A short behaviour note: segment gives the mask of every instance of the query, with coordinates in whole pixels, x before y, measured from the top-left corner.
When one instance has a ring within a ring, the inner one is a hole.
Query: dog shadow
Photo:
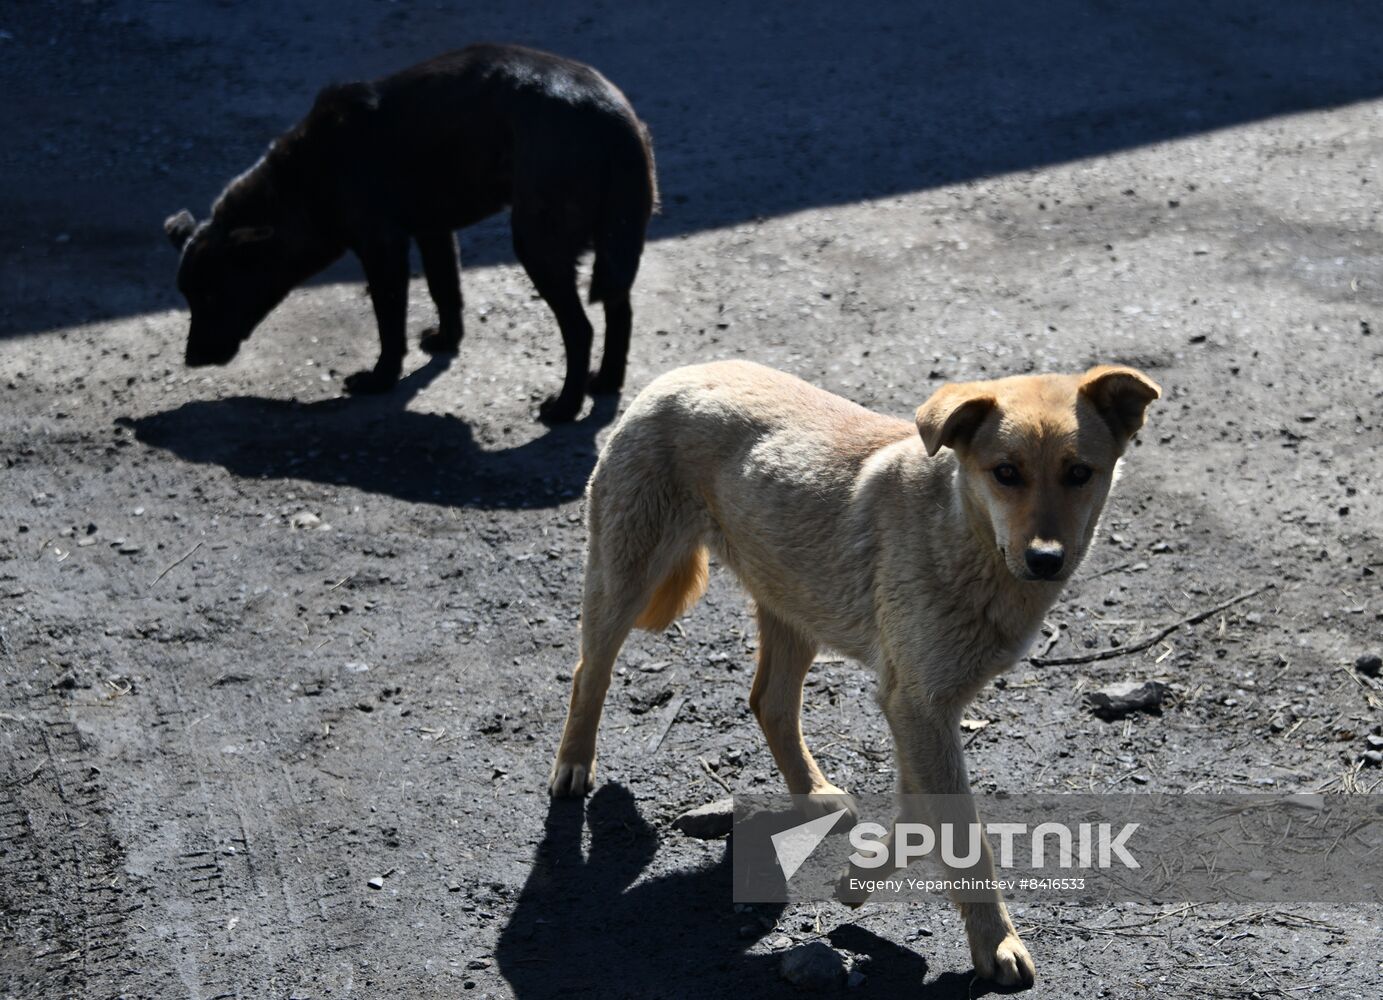
[[[762,904],[737,912],[732,902],[732,857],[729,844],[717,862],[699,869],[658,870],[659,833],[640,815],[630,790],[618,784],[604,784],[585,804],[557,799],[550,804],[541,841],[512,914],[500,934],[496,955],[497,966],[519,1000],[578,995],[614,997],[734,996],[738,1000],[800,996],[798,990],[780,977],[781,953],[750,954],[751,947],[774,930],[785,909],[784,904]],[[968,975],[948,974],[923,987],[927,964],[922,956],[859,927],[845,926],[831,933],[830,942],[859,956],[867,979],[848,993],[856,997],[895,996],[905,991],[940,1000],[983,995],[986,991]],[[583,833],[589,831],[589,845],[583,856]]]
[[[449,367],[451,358],[436,357],[401,380],[392,393],[302,403],[251,396],[188,402],[166,411],[116,422],[132,428],[138,441],[194,463],[220,465],[237,476],[254,479],[288,478],[346,486],[415,503],[486,509],[533,509],[554,507],[578,497],[597,459],[596,434],[617,415],[618,397],[597,396],[589,413],[579,421],[550,427],[541,436],[517,446],[491,450],[476,441],[469,425],[454,415],[409,411],[406,404]]]

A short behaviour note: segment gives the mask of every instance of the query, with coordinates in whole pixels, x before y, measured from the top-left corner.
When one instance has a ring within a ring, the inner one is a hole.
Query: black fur
[[[607,335],[601,368],[588,385],[593,393],[612,393],[622,387],[631,323],[629,292],[638,269],[648,220],[658,201],[649,133],[620,91],[589,66],[516,46],[474,45],[373,82],[332,85],[320,92],[308,117],[274,142],[263,158],[228,186],[200,225],[185,210],[167,220],[164,230],[183,254],[177,281],[192,310],[185,362],[190,365],[227,364],[260,321],[295,287],[351,249],[361,259],[373,301],[382,348],[376,366],[346,379],[351,392],[387,392],[398,380],[404,355],[409,239],[417,243],[440,325],[421,342],[429,353],[455,352],[463,338],[462,305],[454,231],[512,206],[511,227],[516,254],[559,322],[568,365],[562,390],[542,405],[544,420],[570,420],[578,414],[586,386],[594,333],[576,291],[576,262],[583,249],[595,249],[590,300],[604,303]]]

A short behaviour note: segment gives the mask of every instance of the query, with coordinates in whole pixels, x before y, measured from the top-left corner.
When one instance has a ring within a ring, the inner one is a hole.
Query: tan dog
[[[614,661],[631,627],[660,631],[697,601],[706,586],[708,547],[736,574],[758,604],[759,660],[749,700],[790,792],[820,799],[822,808],[839,809],[843,793],[824,777],[802,739],[800,713],[803,680],[822,645],[875,667],[880,701],[894,737],[902,793],[958,795],[975,823],[959,729],[963,709],[983,685],[1023,656],[1062,585],[1089,547],[1121,455],[1160,387],[1131,367],[1097,367],[1081,375],[1039,375],[943,386],[916,413],[916,424],[876,414],[786,374],[740,361],[684,367],[660,377],[638,396],[606,445],[588,486],[589,534],[581,648],[566,725],[549,784],[553,796],[580,796],[592,788],[596,732]],[[978,902],[959,902],[977,972],[1002,984],[1033,983],[1033,962],[1016,933],[998,891]],[[987,843],[979,867],[947,876],[994,877]]]

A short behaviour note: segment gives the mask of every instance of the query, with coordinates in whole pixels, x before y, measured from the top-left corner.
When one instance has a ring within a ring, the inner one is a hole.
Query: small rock
[[[467,968],[471,970],[481,970],[490,968],[492,963],[489,959],[483,958],[476,958],[471,960],[467,964]]]
[[[1366,742],[1369,748],[1373,750],[1383,750],[1383,736],[1377,735],[1367,735]]]
[[[293,515],[290,521],[291,528],[303,530],[318,528],[322,524],[321,519],[316,515],[307,511],[302,511]]]
[[[839,954],[821,941],[815,941],[789,950],[784,954],[780,967],[781,977],[801,989],[813,991],[823,991],[837,988],[846,977],[845,962]]]
[[[361,712],[370,713],[374,711],[374,707],[372,703],[364,700],[357,702],[355,707]]]
[[[377,876],[370,879],[367,884],[371,889],[380,890],[384,887],[384,881],[383,877]]]
[[[1369,750],[1362,753],[1362,761],[1367,766],[1378,767],[1383,766],[1383,751],[1375,750]]]
[[[1104,691],[1091,692],[1086,695],[1086,702],[1097,717],[1105,721],[1116,721],[1138,710],[1161,715],[1161,708],[1171,695],[1171,690],[1167,685],[1156,681],[1150,681],[1140,685],[1135,683],[1117,685]]]
[[[683,813],[672,822],[671,827],[689,837],[706,840],[720,838],[729,835],[733,826],[734,807],[732,798],[724,798]]]
[[[1383,672],[1383,657],[1377,654],[1365,654],[1358,657],[1354,664],[1355,669],[1366,676],[1376,678]]]
[[[137,544],[128,542],[119,545],[117,550],[120,554],[129,555],[136,554],[142,551],[142,547]]]

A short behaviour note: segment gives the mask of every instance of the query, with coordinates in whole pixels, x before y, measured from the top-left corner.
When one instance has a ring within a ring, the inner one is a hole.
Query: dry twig
[[[1185,617],[1162,627],[1149,636],[1130,644],[1078,655],[1048,658],[1031,658],[1030,662],[1038,666],[1066,665],[1106,660],[1142,651],[1161,641],[1173,632],[1185,626],[1198,624],[1218,613],[1274,587],[1275,583],[1269,583],[1236,596],[1210,608]]]
[[[159,582],[172,570],[189,558],[202,547],[204,541],[199,541],[181,556],[165,567],[154,579],[148,586],[151,588]]]

